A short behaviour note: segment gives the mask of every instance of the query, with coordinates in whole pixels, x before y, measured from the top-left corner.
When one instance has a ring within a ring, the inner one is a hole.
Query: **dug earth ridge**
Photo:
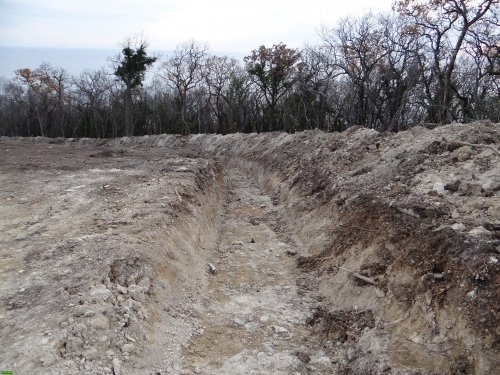
[[[0,314],[0,368],[19,374],[333,374],[492,374],[498,367],[499,350],[500,164],[500,125],[485,122],[413,129],[395,134],[354,127],[343,133],[320,132],[178,136],[159,136],[98,140],[86,139],[0,138],[0,234],[0,270],[2,279]]]

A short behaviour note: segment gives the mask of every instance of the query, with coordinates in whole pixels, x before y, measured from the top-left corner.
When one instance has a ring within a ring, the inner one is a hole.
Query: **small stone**
[[[382,298],[385,297],[385,293],[382,289],[376,288],[375,289],[375,293],[378,298]]]
[[[269,320],[269,316],[265,315],[264,315],[260,317],[259,320],[262,323],[267,323]]]
[[[357,357],[357,353],[355,349],[351,347],[350,346],[347,350],[346,355],[348,362],[350,362],[354,361]]]
[[[494,192],[500,190],[500,179],[490,179],[492,180],[488,180],[482,185],[484,190],[487,192]]]
[[[92,347],[90,347],[83,352],[83,357],[88,361],[94,360],[98,358],[99,356],[99,352],[96,348]]]
[[[84,343],[82,339],[80,337],[70,336],[66,341],[66,351],[70,352],[70,353],[82,351],[80,350],[83,349]]]
[[[197,367],[194,369],[194,373],[197,374],[201,374],[201,369]]]
[[[333,364],[331,364],[331,360],[325,355],[324,354],[319,356],[311,358],[311,364],[317,365],[320,366],[329,367]]]
[[[130,286],[134,284],[136,284],[136,276],[137,275],[133,274],[129,276],[127,280],[127,285]]]
[[[121,285],[117,284],[116,287],[117,291],[122,294],[127,294],[127,288]]]
[[[145,302],[146,298],[144,290],[141,286],[134,284],[133,284],[128,287],[128,292],[133,300],[140,302]]]
[[[108,300],[112,297],[112,292],[103,285],[101,285],[92,289],[89,293],[93,302],[99,302],[104,301],[104,302]]]
[[[95,328],[98,329],[104,330],[109,328],[109,322],[108,318],[100,314],[100,315],[95,316],[90,322],[90,325]]]
[[[129,335],[126,334],[125,337],[127,340],[133,343],[134,342],[136,342],[136,340]]]
[[[280,335],[288,333],[288,330],[286,328],[279,326],[273,325],[272,328],[275,333]]]
[[[232,244],[236,246],[243,246],[244,244],[244,242],[242,241],[234,241]]]
[[[150,288],[151,284],[151,283],[150,279],[147,277],[143,277],[138,283],[138,285],[142,287],[146,293]]]
[[[434,183],[433,188],[432,190],[436,192],[439,195],[443,195],[445,191],[445,185],[443,182],[439,181]]]
[[[491,232],[481,226],[479,226],[472,229],[472,230],[468,232],[468,234],[474,237],[479,237],[490,236],[491,234]]]
[[[244,326],[247,322],[246,320],[239,318],[235,318],[233,321],[235,325],[242,326]]]
[[[456,160],[462,162],[469,160],[473,153],[472,148],[469,146],[463,146],[453,151],[451,155],[452,159],[452,160]]]
[[[122,352],[126,354],[133,353],[135,351],[135,347],[134,344],[129,343],[122,345]]]
[[[109,347],[110,342],[110,338],[108,336],[104,335],[102,336],[101,336],[97,339],[96,343],[99,347],[104,349]]]
[[[76,305],[74,309],[73,315],[76,317],[82,316],[87,311],[88,307],[84,305]]]
[[[302,351],[297,351],[296,354],[297,358],[302,362],[305,363],[309,363],[311,360],[310,356],[306,353]]]
[[[392,368],[387,364],[381,364],[380,367],[380,371],[384,373],[389,371]]]
[[[466,230],[466,228],[464,224],[460,223],[456,223],[452,225],[451,224],[450,228],[457,232],[462,232]]]
[[[471,290],[471,291],[467,293],[467,297],[471,299],[475,299],[477,296],[477,289],[475,289]]]
[[[460,215],[457,210],[454,210],[451,214],[451,218],[456,220],[457,219],[461,216]]]
[[[113,367],[114,375],[121,375],[121,371],[122,365],[120,359],[116,358],[114,358],[113,361]]]
[[[449,191],[456,192],[458,190],[461,183],[461,181],[459,180],[455,180],[454,182],[446,184],[444,187],[444,189]]]
[[[212,263],[208,263],[208,266],[210,273],[215,274],[217,273],[217,268]]]
[[[482,186],[478,184],[462,183],[459,188],[459,195],[476,196],[481,196],[484,191],[484,190]]]
[[[40,360],[43,367],[48,367],[54,364],[56,359],[55,356],[49,353],[41,357]]]
[[[86,336],[87,330],[87,329],[86,325],[82,323],[79,323],[75,325],[71,331],[75,336],[82,337]]]

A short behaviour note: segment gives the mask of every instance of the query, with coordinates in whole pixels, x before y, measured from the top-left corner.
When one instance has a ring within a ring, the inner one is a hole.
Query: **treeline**
[[[0,89],[0,135],[64,137],[111,137],[167,133],[211,133],[258,132],[282,130],[290,132],[316,128],[328,131],[341,131],[353,125],[360,125],[383,131],[398,131],[422,122],[447,123],[454,121],[465,122],[487,118],[500,123],[500,67],[499,0],[401,0],[394,4],[395,13],[388,15],[368,14],[359,18],[345,18],[333,27],[323,27],[320,33],[320,43],[300,50],[289,48],[282,43],[269,47],[262,46],[253,51],[242,61],[225,56],[213,56],[204,45],[192,41],[182,44],[167,58],[159,59],[146,55],[147,42],[129,40],[124,44],[122,54],[115,59],[113,67],[84,72],[78,77],[71,76],[63,69],[44,64],[35,69],[24,68],[17,71],[15,79],[2,82]],[[153,77],[145,82],[146,70],[156,67]]]

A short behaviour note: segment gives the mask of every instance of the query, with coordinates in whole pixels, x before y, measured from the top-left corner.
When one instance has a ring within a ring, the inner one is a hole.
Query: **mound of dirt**
[[[385,361],[384,368],[413,368],[425,373],[493,373],[498,365],[499,351],[500,212],[500,125],[487,123],[445,125],[431,130],[420,127],[396,134],[382,133],[362,128],[353,128],[341,134],[326,134],[316,131],[293,134],[248,135],[243,143],[238,135],[213,139],[203,144],[223,158],[230,154],[255,175],[281,205],[281,216],[287,218],[283,229],[304,246],[298,265],[307,271],[316,273],[324,299],[319,321],[333,356],[339,357],[355,340],[356,359],[344,363],[344,370],[362,374],[376,370],[375,363]],[[375,328],[345,336],[346,327],[332,318],[341,315],[343,320],[360,320],[359,314],[367,312],[375,319]],[[336,339],[329,334],[333,329]]]

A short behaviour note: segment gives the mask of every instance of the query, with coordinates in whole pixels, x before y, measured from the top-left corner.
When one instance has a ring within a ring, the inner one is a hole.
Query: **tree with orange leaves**
[[[47,136],[50,129],[51,121],[54,113],[58,114],[59,123],[61,134],[64,138],[64,125],[65,120],[64,109],[64,102],[66,98],[66,92],[68,77],[66,71],[61,68],[55,68],[49,64],[45,63],[33,70],[26,68],[20,69],[16,71],[16,75],[19,80],[27,86],[27,93],[29,98],[31,98],[30,103],[36,115],[38,122],[41,136]]]
[[[263,45],[256,50],[252,51],[251,55],[245,57],[246,68],[252,80],[262,92],[268,107],[269,113],[268,120],[269,130],[276,129],[276,107],[279,101],[290,89],[295,81],[295,73],[299,67],[297,64],[300,58],[300,52],[294,49],[288,48],[285,43],[280,43],[268,49]]]

